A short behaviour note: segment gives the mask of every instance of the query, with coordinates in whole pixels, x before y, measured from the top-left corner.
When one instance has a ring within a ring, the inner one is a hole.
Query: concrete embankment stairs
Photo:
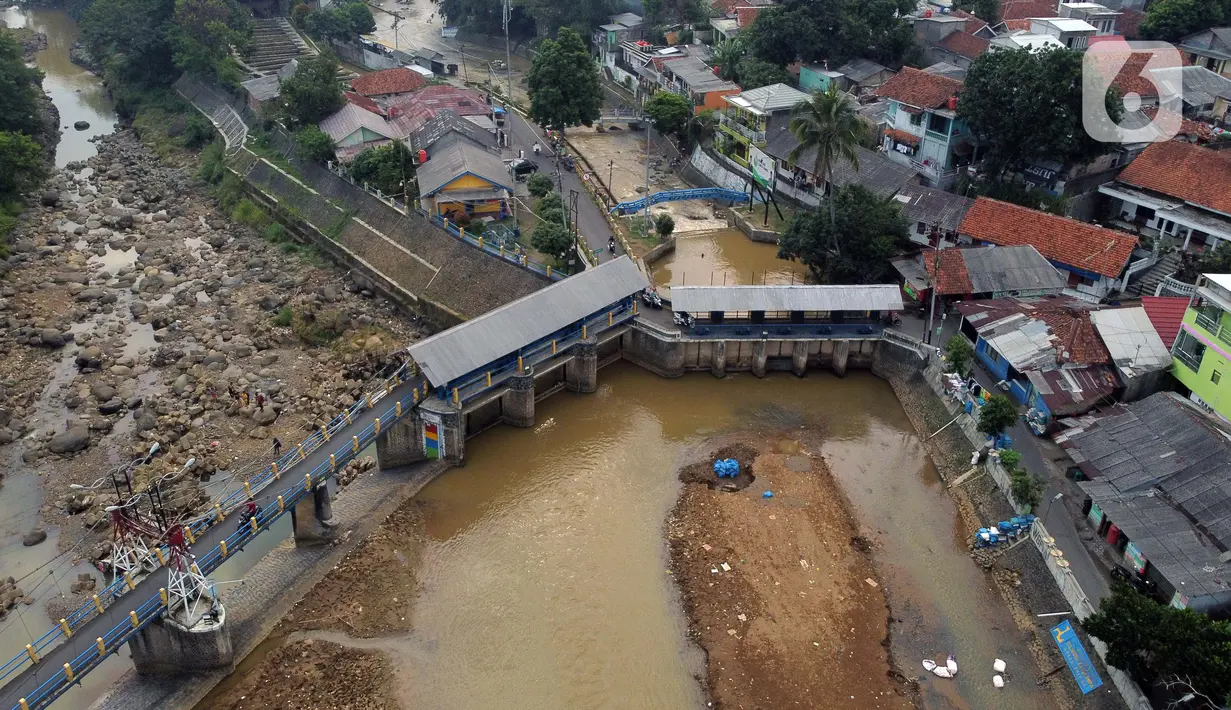
[[[312,57],[318,53],[315,47],[305,40],[292,26],[285,17],[253,19],[253,36],[247,52],[238,58],[251,74],[258,76],[275,73],[291,59]]]
[[[185,73],[173,86],[177,92],[197,108],[197,110],[207,117],[223,136],[227,155],[233,155],[243,148],[248,131],[247,126],[237,110],[223,97],[208,87],[191,79]]]
[[[1131,281],[1127,290],[1124,294],[1125,297],[1153,296],[1158,285],[1166,278],[1175,274],[1180,264],[1180,253],[1176,250],[1159,258],[1158,262]]]

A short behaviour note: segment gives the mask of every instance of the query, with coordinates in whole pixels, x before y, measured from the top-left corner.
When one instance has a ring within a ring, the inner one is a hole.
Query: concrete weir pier
[[[216,607],[217,621],[199,621],[191,627],[184,626],[170,614],[144,627],[129,643],[133,663],[137,673],[145,675],[168,675],[189,672],[231,670],[234,666],[234,655],[224,607],[219,602]]]

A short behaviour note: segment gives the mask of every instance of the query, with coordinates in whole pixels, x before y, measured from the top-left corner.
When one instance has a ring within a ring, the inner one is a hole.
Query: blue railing
[[[346,442],[333,453],[333,465],[325,460],[300,482],[289,487],[273,502],[258,510],[256,516],[257,532],[242,526],[224,540],[228,552],[224,556],[221,542],[198,560],[197,565],[203,575],[207,575],[279,519],[314,488],[329,478],[379,436],[380,430],[395,423],[410,413],[419,401],[418,392],[412,392],[394,403],[384,414],[377,417],[355,438]],[[41,708],[51,703],[74,682],[99,664],[111,653],[115,653],[146,626],[165,612],[166,608],[159,593],[132,610],[136,620],[130,617],[102,635],[103,647],[93,644],[24,698],[29,708]],[[366,401],[355,406],[361,411],[367,407]],[[358,414],[354,407],[347,413]],[[24,710],[18,705],[11,710]]]
[[[446,221],[438,215],[430,214],[419,208],[419,213],[428,217],[435,224],[443,228],[451,235],[460,239],[466,243],[480,248],[484,252],[542,275],[553,281],[563,280],[567,275],[547,265],[531,260],[523,254],[517,254],[500,246],[481,239],[470,233],[458,228],[456,224]]]
[[[294,448],[290,449],[273,463],[247,482],[249,487],[237,489],[216,503],[218,508],[184,525],[194,538],[216,523],[219,507],[224,515],[245,503],[251,490],[254,494],[272,480],[284,474],[327,440],[324,433],[331,435],[348,424],[353,417],[367,408],[367,396],[333,419],[323,430],[318,430]],[[74,631],[129,590],[128,579],[118,578],[97,594],[97,602],[92,599],[65,617],[69,630]],[[31,644],[31,649],[40,656],[57,641],[64,637],[64,629],[57,625]],[[0,682],[33,661],[26,651],[13,658],[0,669]],[[408,366],[403,366],[385,384],[384,390],[372,395],[373,404],[400,382]],[[161,549],[163,558],[169,557],[170,549],[164,545]]]
[[[685,332],[691,336],[704,338],[708,336],[726,339],[758,339],[805,338],[814,339],[818,336],[825,338],[866,338],[870,339],[883,337],[884,325],[880,323],[838,323],[828,324],[806,323],[780,323],[728,323],[718,324],[700,323]]]
[[[749,193],[721,188],[695,188],[689,189],[662,191],[632,201],[622,202],[615,205],[608,211],[612,214],[619,213],[635,213],[651,205],[672,201],[703,199],[712,199],[733,202],[748,202],[751,198]]]
[[[509,362],[494,369],[475,374],[467,379],[451,383],[447,389],[441,392],[441,396],[451,396],[456,388],[458,401],[463,404],[518,373],[517,356],[521,357],[523,364],[533,365],[547,358],[539,356],[552,356],[553,347],[558,353],[581,341],[582,323],[590,334],[596,334],[609,327],[621,324],[633,317],[632,302],[628,301],[611,310],[593,316],[576,325],[571,325],[543,338],[539,343],[518,352]],[[488,375],[492,379],[488,385]]]

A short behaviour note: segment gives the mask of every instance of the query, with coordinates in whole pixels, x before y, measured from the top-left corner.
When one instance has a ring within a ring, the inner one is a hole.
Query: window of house
[[[1211,382],[1216,385],[1220,383],[1221,375],[1220,371],[1214,370],[1211,375]]]
[[[1143,206],[1138,206],[1136,210],[1136,216],[1141,219],[1147,221],[1153,219],[1155,216],[1155,209]]]
[[[926,222],[919,221],[921,222],[917,222],[916,229],[917,234],[924,235],[928,233],[928,226]]]
[[[928,127],[931,131],[943,134],[948,134],[950,122],[948,118],[937,114],[931,114]]]
[[[991,362],[996,363],[1000,363],[1001,357],[998,352],[994,349],[990,347],[986,349],[986,353]]]
[[[913,126],[920,126],[922,123],[922,114],[910,114],[910,124]]]

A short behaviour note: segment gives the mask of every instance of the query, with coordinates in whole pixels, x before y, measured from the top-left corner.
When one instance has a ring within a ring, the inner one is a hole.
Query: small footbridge
[[[635,213],[649,206],[666,202],[689,200],[715,200],[727,202],[732,204],[748,202],[752,197],[750,193],[722,188],[693,188],[687,189],[661,191],[635,200],[618,203],[610,209],[610,213],[614,215]]]

